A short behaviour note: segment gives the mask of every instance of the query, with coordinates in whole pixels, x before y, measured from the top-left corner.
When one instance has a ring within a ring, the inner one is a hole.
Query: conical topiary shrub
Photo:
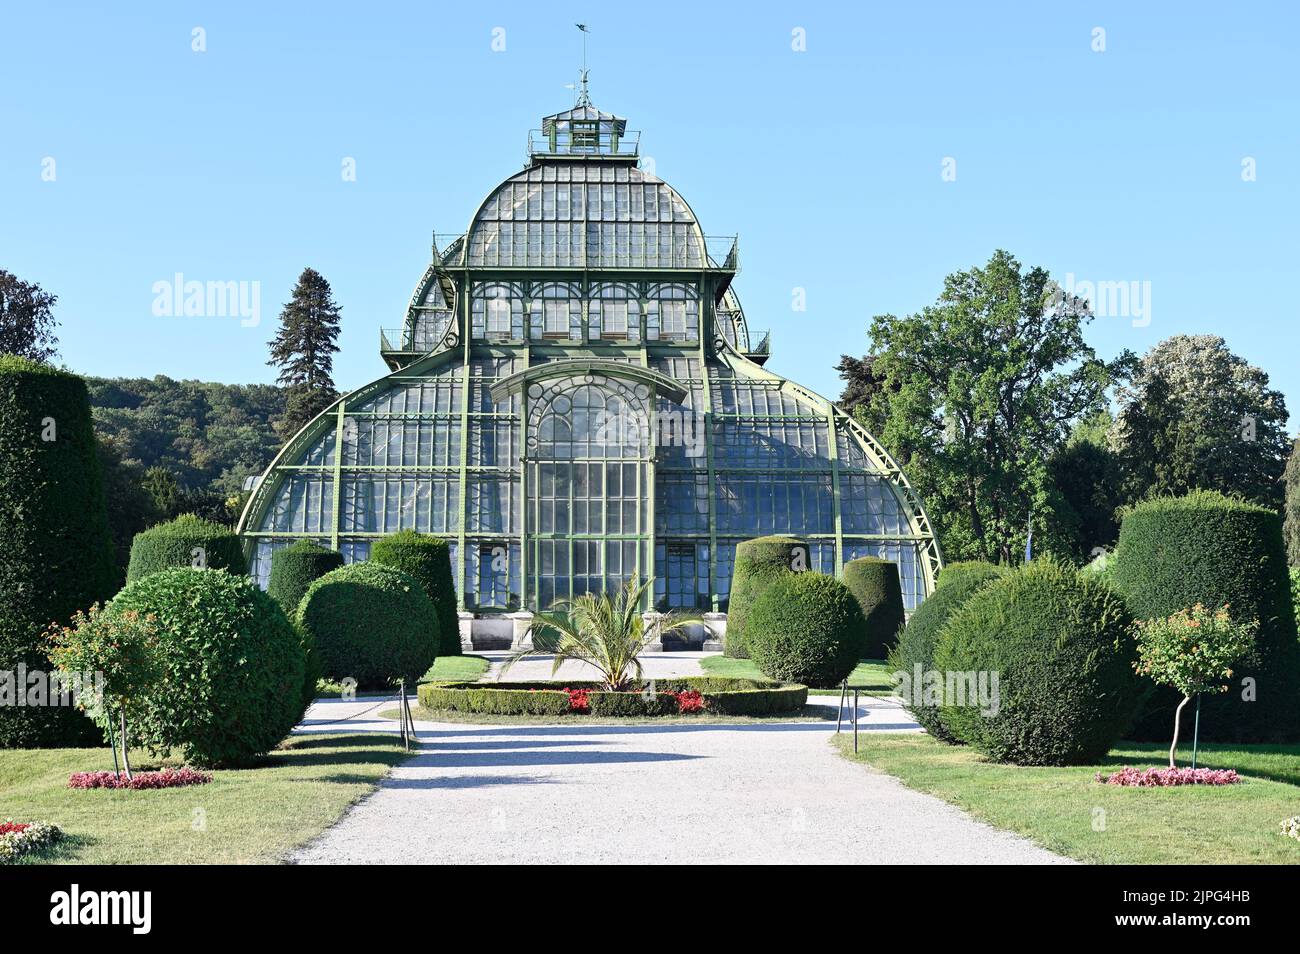
[[[45,632],[51,623],[66,624],[73,613],[112,596],[116,575],[101,472],[85,382],[76,375],[22,358],[0,355],[0,670],[16,671],[21,664],[30,672],[47,673],[52,669],[45,652]],[[98,744],[102,735],[89,719],[70,706],[0,705],[0,748]]]
[[[291,545],[273,551],[267,590],[268,594],[278,602],[290,619],[294,617],[299,603],[312,583],[321,577],[344,564],[343,556],[337,551],[323,547],[309,540],[299,540]]]
[[[1235,668],[1230,691],[1202,698],[1199,736],[1206,740],[1243,743],[1300,740],[1300,652],[1279,514],[1272,510],[1210,491],[1197,491],[1182,497],[1157,498],[1133,506],[1123,517],[1119,541],[1108,575],[1137,619],[1164,618],[1199,603],[1210,609],[1227,605],[1233,620],[1259,622],[1255,652]],[[1152,695],[1134,734],[1139,739],[1166,739],[1180,694],[1164,687]]]
[[[380,539],[373,544],[370,555],[371,562],[396,568],[418,580],[433,603],[438,617],[439,631],[438,656],[461,655],[461,647],[457,609],[457,597],[452,576],[449,543],[444,539],[419,533],[414,530],[406,529]]]
[[[127,576],[128,584],[165,569],[181,567],[205,569],[222,569],[241,575],[249,572],[239,537],[228,527],[188,513],[138,533],[133,541]]]
[[[845,563],[843,570],[843,581],[854,594],[862,608],[866,622],[865,659],[884,659],[897,638],[905,619],[905,612],[898,566],[893,562],[875,557],[863,557]]]
[[[735,658],[748,658],[745,633],[748,615],[754,601],[771,581],[784,574],[809,569],[809,551],[807,543],[795,537],[778,535],[757,538],[739,543],[736,547],[729,597],[724,653]]]

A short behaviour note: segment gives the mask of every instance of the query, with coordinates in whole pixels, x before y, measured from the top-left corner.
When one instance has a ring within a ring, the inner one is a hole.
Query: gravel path
[[[993,829],[935,798],[909,790],[895,779],[844,759],[830,745],[834,722],[620,725],[495,726],[417,723],[421,749],[328,831],[289,859],[301,863],[909,863],[1058,863],[1067,861],[1019,837]],[[316,704],[300,731],[339,731],[338,718],[364,713],[344,726],[360,731],[392,731],[393,722],[373,721],[373,700],[348,703],[335,700]],[[918,731],[894,700],[863,700],[863,731]]]

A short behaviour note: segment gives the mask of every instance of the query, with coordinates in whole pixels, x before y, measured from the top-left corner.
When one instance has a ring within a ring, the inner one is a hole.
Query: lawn
[[[439,657],[434,664],[419,681],[424,682],[445,681],[470,682],[479,680],[489,669],[490,661],[485,657],[469,654],[466,655]],[[317,696],[335,698],[342,694],[342,685],[337,681],[322,679],[317,682]],[[363,691],[355,694],[359,697],[382,696],[395,694],[396,689],[384,691]],[[413,687],[409,687],[407,692],[413,692]]]
[[[851,738],[844,734],[834,740],[843,754],[903,780],[909,787],[938,796],[997,827],[1023,834],[1049,849],[1091,863],[1152,864],[1203,864],[1300,863],[1300,843],[1278,833],[1282,818],[1300,813],[1300,746],[1203,746],[1199,766],[1236,769],[1247,778],[1241,785],[1221,787],[1198,786],[1163,789],[1137,789],[1102,785],[1093,780],[1096,771],[1111,772],[1128,763],[1142,768],[1166,765],[1167,748],[1155,744],[1121,743],[1101,765],[1055,768],[1018,767],[987,763],[969,748],[946,746],[924,735],[868,735],[861,737],[859,754],[853,755]]]
[[[51,855],[34,860],[84,864],[275,863],[291,850],[321,833],[349,806],[373,790],[389,769],[407,757],[394,736],[343,734],[295,736],[267,757],[265,766],[240,770],[217,770],[210,785],[147,791],[69,790],[66,783],[71,772],[114,768],[109,749],[0,750],[0,819],[46,821],[59,826],[68,837]],[[158,768],[143,758],[137,768]]]
[[[855,688],[881,694],[892,693],[894,684],[890,676],[892,670],[884,660],[864,660],[858,664],[848,679],[850,689]],[[704,656],[700,661],[700,666],[706,675],[743,678],[765,678],[751,660],[728,657],[723,655]],[[828,691],[839,690],[840,686],[809,687]]]

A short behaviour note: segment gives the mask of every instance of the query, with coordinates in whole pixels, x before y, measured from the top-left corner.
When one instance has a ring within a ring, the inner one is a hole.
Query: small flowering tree
[[[123,764],[128,780],[132,775],[129,759],[128,728],[128,709],[131,702],[150,689],[160,677],[156,651],[158,631],[155,618],[131,610],[115,612],[110,606],[102,608],[95,603],[86,614],[78,610],[67,627],[51,627],[51,659],[64,674],[102,674],[102,696],[83,692],[78,697],[79,706],[90,711],[99,723],[109,728],[115,711],[119,720]]]
[[[1232,677],[1232,666],[1252,649],[1258,627],[1258,621],[1236,622],[1230,618],[1227,605],[1210,611],[1198,603],[1189,610],[1182,610],[1166,618],[1146,620],[1135,624],[1135,636],[1139,659],[1134,664],[1135,670],[1159,683],[1173,687],[1184,695],[1175,712],[1174,733],[1169,755],[1169,767],[1174,769],[1182,709],[1193,697],[1201,693],[1228,691],[1226,680]]]

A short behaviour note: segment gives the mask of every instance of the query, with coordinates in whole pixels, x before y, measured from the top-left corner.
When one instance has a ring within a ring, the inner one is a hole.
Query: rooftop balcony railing
[[[553,133],[539,129],[529,130],[528,149],[530,156],[571,156],[623,158],[635,158],[638,154],[640,131],[625,131],[621,136],[606,129],[599,130],[573,130],[557,128]]]
[[[695,271],[706,269],[735,273],[739,272],[738,236],[704,236],[703,256],[697,241],[646,248],[616,244],[613,248],[594,242],[576,248],[556,245],[553,237],[540,231],[538,244],[505,246],[493,235],[489,241],[477,240],[469,249],[466,263],[466,243],[464,234],[434,234],[434,244],[437,261],[445,267],[546,268],[685,270]]]

